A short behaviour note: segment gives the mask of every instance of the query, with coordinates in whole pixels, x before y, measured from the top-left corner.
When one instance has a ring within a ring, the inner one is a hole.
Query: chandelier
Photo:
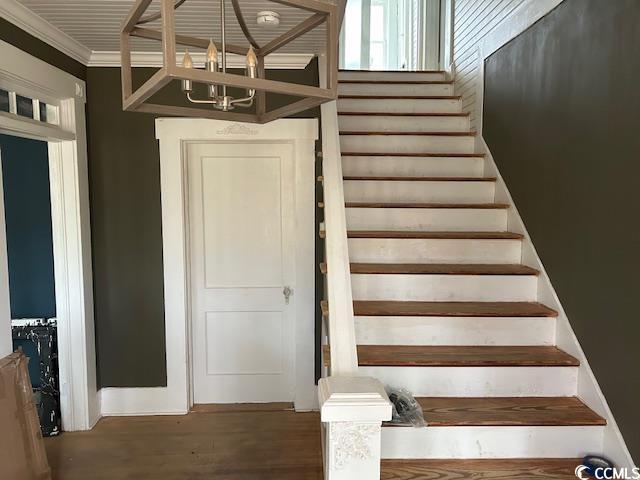
[[[326,0],[271,0],[275,3],[301,9],[309,14],[304,21],[261,46],[252,36],[242,13],[239,0],[220,0],[220,40],[204,39],[176,34],[175,11],[188,0],[161,0],[160,12],[144,15],[152,0],[136,0],[123,24],[121,31],[121,50],[123,109],[169,116],[181,116],[222,119],[247,122],[264,123],[305,110],[335,99],[337,95],[337,63],[338,15],[336,5]],[[323,24],[326,25],[325,41],[319,50],[326,55],[326,76],[319,87],[267,79],[265,75],[265,57]],[[132,36],[162,42],[163,64],[154,75],[134,91],[132,77],[131,42]],[[148,102],[156,93],[177,80],[182,92],[192,107],[181,104],[169,105]],[[226,39],[228,28],[225,13],[226,1],[231,2],[237,22],[247,42],[247,46],[229,44]],[[245,68],[242,74],[228,72],[228,54],[241,55],[245,58]],[[267,98],[271,93],[296,98],[287,105],[269,110]],[[197,68],[188,47],[206,50],[204,69]],[[206,85],[206,94],[196,95],[194,87],[197,83]],[[155,22],[159,23],[159,30],[146,27]],[[178,52],[178,46],[185,47],[183,52]],[[235,97],[230,92],[243,92]]]

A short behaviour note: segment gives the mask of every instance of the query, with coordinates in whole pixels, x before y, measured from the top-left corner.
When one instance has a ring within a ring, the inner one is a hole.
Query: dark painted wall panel
[[[90,186],[95,308],[99,386],[132,387],[161,386],[166,384],[162,247],[159,165],[159,153],[154,128],[155,115],[121,111],[120,68],[89,68],[87,84]],[[317,83],[317,61],[304,70],[273,70],[268,72],[269,78],[312,84]],[[157,94],[155,100],[171,103],[181,100],[178,85],[173,83]],[[153,69],[135,69],[134,84],[139,85],[153,73]],[[318,116],[319,108],[297,115],[304,118]],[[268,108],[273,108],[286,99],[280,98]]]
[[[39,141],[0,134],[0,154],[2,158],[2,174],[4,197],[11,313],[12,318],[51,318],[56,316],[51,213],[48,155],[47,143]]]
[[[640,335],[637,298],[640,260],[640,200],[640,116],[640,3],[636,0],[566,0],[560,6],[524,33],[486,60],[485,73],[484,135],[503,175],[592,367],[635,459],[640,458],[640,411],[637,399],[640,394],[640,350],[637,346]]]

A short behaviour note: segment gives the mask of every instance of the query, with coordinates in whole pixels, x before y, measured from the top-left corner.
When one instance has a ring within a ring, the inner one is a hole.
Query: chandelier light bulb
[[[188,51],[189,50],[186,50],[183,59],[182,65],[184,68],[188,68],[190,69],[194,67],[192,58]]]
[[[257,57],[254,50],[252,46],[250,46],[246,58],[246,63],[247,67],[256,67],[257,65]]]
[[[218,51],[212,39],[210,39],[210,42],[207,51],[207,57],[206,55],[207,62],[217,63],[218,61]]]

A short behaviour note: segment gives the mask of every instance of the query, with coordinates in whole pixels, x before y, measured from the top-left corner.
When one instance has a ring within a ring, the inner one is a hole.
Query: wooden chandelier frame
[[[334,4],[317,0],[270,0],[276,3],[305,10],[314,13],[309,18],[261,47],[255,42],[248,29],[237,0],[231,0],[240,26],[250,45],[254,47],[258,60],[258,79],[242,75],[185,68],[177,64],[177,45],[189,46],[207,50],[210,40],[176,34],[175,23],[175,10],[182,2],[176,4],[174,0],[161,0],[160,16],[162,27],[160,31],[138,26],[152,0],[136,0],[121,27],[121,57],[123,110],[151,113],[170,116],[209,118],[254,123],[265,123],[306,110],[335,99],[337,95],[338,53],[338,8]],[[317,27],[326,23],[327,88],[270,80],[265,79],[265,57]],[[256,106],[255,113],[224,112],[210,108],[188,107],[146,103],[148,99],[173,80],[190,80],[197,83],[222,85],[256,90]],[[137,90],[132,90],[131,37],[138,37],[162,42],[163,66]],[[302,98],[282,107],[266,111],[266,92],[283,94]],[[227,53],[246,55],[249,47],[226,44]],[[217,48],[221,50],[221,42],[214,42]]]

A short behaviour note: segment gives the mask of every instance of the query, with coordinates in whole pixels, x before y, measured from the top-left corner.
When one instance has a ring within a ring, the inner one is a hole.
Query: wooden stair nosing
[[[379,176],[348,175],[343,176],[343,180],[348,181],[416,181],[439,182],[497,182],[497,177],[468,177],[458,176],[460,177],[443,176],[439,177],[435,176]]]
[[[487,155],[483,153],[449,153],[433,152],[435,153],[427,152],[404,152],[400,153],[380,152],[341,152],[341,156],[345,156],[390,157],[420,157],[429,158],[433,157],[438,158],[438,157],[447,158],[483,158]]]
[[[437,460],[407,459],[381,460],[381,480],[497,480],[501,479],[552,480],[575,480],[575,468],[582,464],[582,459],[553,459],[447,459]]]
[[[340,131],[338,135],[345,136],[427,136],[450,137],[473,137],[477,136],[477,131],[415,131],[411,132],[403,131]]]
[[[353,99],[376,100],[401,100],[405,99],[414,100],[456,100],[458,101],[462,99],[462,95],[401,95],[397,96],[383,95],[338,95],[338,99]]]
[[[357,300],[353,302],[355,316],[381,317],[461,317],[494,318],[504,317],[513,318],[554,318],[558,316],[558,312],[538,302],[435,302],[413,301],[367,301]],[[321,301],[321,308],[323,316],[328,316],[328,301]]]
[[[433,239],[456,240],[521,240],[525,237],[522,234],[510,232],[476,232],[454,231],[443,232],[435,231],[363,231],[351,230],[347,232],[347,238],[354,238],[393,239]]]
[[[382,84],[403,85],[407,84],[416,85],[453,85],[455,81],[449,80],[443,80],[439,81],[433,80],[432,81],[426,80],[377,80],[371,79],[369,80],[339,80],[338,83],[341,84]]]
[[[384,274],[433,275],[449,275],[498,276],[502,275],[515,276],[536,276],[540,274],[539,270],[528,266],[515,264],[404,264],[382,263],[351,263],[350,268],[351,274]],[[327,265],[323,261],[320,265],[321,272],[326,275],[327,269]]]
[[[416,397],[422,409],[428,427],[477,426],[606,426],[606,420],[592,410],[577,397]],[[404,426],[396,424],[387,423],[386,426]]]
[[[344,204],[346,208],[377,208],[394,209],[392,208],[405,209],[468,209],[475,210],[498,209],[510,209],[510,204],[492,203],[479,204],[451,203],[402,203],[380,202],[348,202]]]
[[[446,71],[440,70],[377,70],[354,69],[339,69],[338,72],[351,73],[370,73],[374,75],[384,73],[390,73],[397,74],[395,73],[416,74],[446,74]]]
[[[458,346],[404,345],[357,345],[358,365],[364,367],[579,367],[579,360],[556,347],[546,346]],[[330,362],[330,346],[324,346],[325,362]]]
[[[351,111],[340,111],[337,116],[379,116],[400,117],[404,116],[409,117],[470,117],[470,112],[415,112],[373,112]]]
[[[444,240],[521,240],[525,237],[522,234],[510,232],[491,232],[441,231],[411,231],[407,230],[397,231],[380,231],[358,230],[351,230],[347,231],[347,238],[370,239],[421,239]],[[319,233],[320,238],[326,238],[326,232],[323,228]]]
[[[414,301],[369,301],[355,300],[354,305],[354,315],[359,316],[393,316],[464,317],[545,317],[552,318],[558,316],[558,312],[538,302],[436,302]]]

